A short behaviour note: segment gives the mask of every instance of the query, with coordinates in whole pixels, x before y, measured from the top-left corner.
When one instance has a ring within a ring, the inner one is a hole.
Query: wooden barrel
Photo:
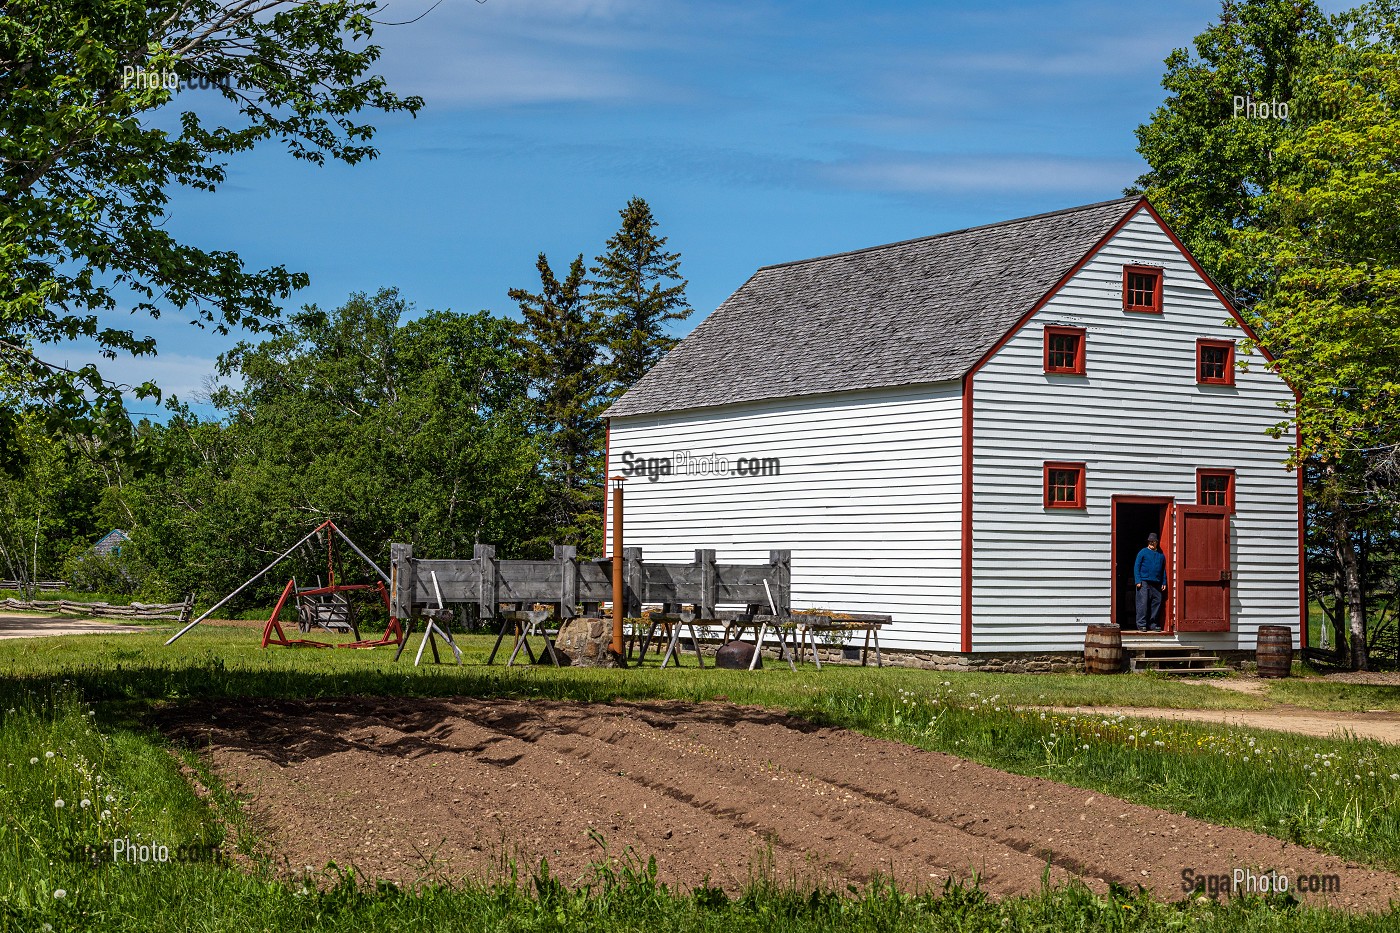
[[[1125,657],[1120,628],[1115,625],[1091,625],[1087,628],[1085,642],[1085,672],[1091,674],[1116,674],[1123,671]]]
[[[1258,676],[1262,678],[1284,678],[1290,675],[1293,652],[1291,627],[1279,625],[1265,625],[1258,628],[1256,655]]]

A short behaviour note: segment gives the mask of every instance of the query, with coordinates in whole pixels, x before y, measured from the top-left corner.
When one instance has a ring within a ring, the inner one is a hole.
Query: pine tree
[[[654,366],[678,341],[665,333],[665,324],[687,318],[692,310],[685,297],[686,281],[679,274],[680,254],[665,252],[666,238],[656,236],[656,220],[646,200],[634,196],[620,212],[622,226],[607,242],[607,251],[596,258],[592,272],[592,305],[603,318],[603,334],[609,356],[607,372],[610,396],[618,396]]]
[[[536,264],[540,277],[540,293],[517,288],[509,290],[509,297],[518,303],[525,322],[520,340],[526,373],[532,381],[538,408],[538,429],[545,439],[545,471],[551,499],[549,510],[553,526],[543,537],[558,543],[574,544],[586,552],[598,552],[602,541],[601,517],[604,433],[600,416],[605,376],[599,360],[599,315],[590,306],[585,290],[587,269],[581,254],[572,262],[564,280],[558,280],[544,253],[540,253]]]

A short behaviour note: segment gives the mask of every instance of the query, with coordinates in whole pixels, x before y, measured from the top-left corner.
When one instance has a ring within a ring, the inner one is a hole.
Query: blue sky
[[[559,268],[580,252],[591,259],[618,225],[618,211],[632,194],[646,197],[682,261],[695,314],[677,330],[685,333],[760,266],[1116,197],[1143,169],[1132,133],[1161,101],[1162,60],[1219,15],[1217,1],[1040,3],[844,2],[765,0],[445,0],[419,22],[381,29],[381,71],[397,91],[426,99],[419,117],[374,117],[381,158],[356,166],[309,167],[271,145],[230,163],[229,183],[217,193],[174,192],[168,226],[176,235],[205,247],[236,250],[252,265],[280,264],[310,273],[311,285],[291,303],[335,307],[351,292],[396,285],[418,309],[513,311],[507,289],[535,283],[533,263],[542,249]],[[157,359],[102,361],[103,372],[126,383],[152,377],[187,399],[231,340],[192,328],[178,315],[124,322],[160,343]],[[433,0],[389,0],[381,20],[408,20],[427,10]],[[209,102],[209,90],[178,94],[176,110]],[[72,346],[57,354],[75,364],[96,360],[88,350]]]

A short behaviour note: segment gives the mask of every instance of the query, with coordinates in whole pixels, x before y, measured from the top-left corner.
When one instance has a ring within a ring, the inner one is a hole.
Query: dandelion
[[[61,798],[59,798],[54,801],[54,807],[57,809],[61,809],[65,807],[65,801]]]
[[[45,759],[51,759],[54,757],[55,753],[51,751],[45,751]]]
[[[80,807],[84,809],[91,807],[91,799],[83,798],[80,802]]]
[[[100,819],[107,819],[111,817],[111,811],[104,809],[100,815]]]
[[[30,762],[31,765],[37,765],[40,760],[36,757],[31,757]]]
[[[65,889],[60,888],[53,891],[53,897],[56,899],[62,899],[66,897],[67,893]]]

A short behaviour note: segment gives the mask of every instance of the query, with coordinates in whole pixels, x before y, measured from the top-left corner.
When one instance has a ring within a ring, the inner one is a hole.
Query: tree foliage
[[[536,265],[540,280],[539,292],[514,287],[508,296],[518,304],[524,323],[518,340],[524,372],[528,375],[539,407],[533,428],[545,446],[544,470],[549,490],[549,509],[553,530],[545,540],[578,546],[595,553],[601,545],[602,451],[604,433],[601,418],[605,377],[600,349],[600,320],[585,292],[587,271],[581,254],[574,259],[562,281],[554,273],[545,254],[540,253]]]
[[[104,321],[114,311],[188,314],[194,323],[220,330],[265,328],[277,318],[283,300],[306,283],[306,276],[280,266],[252,271],[235,252],[180,243],[164,226],[171,188],[217,189],[226,178],[226,159],[267,140],[280,141],[294,157],[318,164],[329,158],[351,163],[375,156],[372,127],[354,119],[364,109],[417,112],[422,101],[393,95],[380,77],[368,74],[380,51],[372,44],[374,1],[353,0],[9,0],[0,11],[0,372],[23,379],[22,395],[45,402],[54,422],[91,433],[120,409],[121,393],[91,365],[71,372],[46,359],[42,346],[81,337],[93,340],[105,355],[155,353],[155,341]],[[180,108],[178,129],[161,128],[155,116]],[[150,382],[138,387],[138,396],[159,393]],[[191,90],[191,82],[217,90]]]
[[[85,454],[79,441],[60,441],[36,430],[33,461],[22,476],[0,483],[0,511],[12,500],[28,536],[36,506],[43,505],[44,572],[52,576],[64,562],[98,580],[103,569],[78,560],[99,534],[120,526],[132,536],[122,555],[134,592],[164,599],[194,593],[206,603],[225,594],[314,527],[330,517],[372,556],[382,557],[396,540],[436,557],[470,556],[475,542],[498,543],[504,557],[535,556],[529,543],[548,534],[540,443],[531,431],[535,402],[529,395],[512,322],[483,313],[430,312],[409,320],[411,308],[395,291],[385,290],[373,295],[356,294],[333,312],[310,306],[288,317],[284,333],[240,344],[220,360],[226,384],[211,395],[224,417],[208,422],[183,409],[163,424],[141,423],[130,445],[141,457]],[[297,554],[285,570],[306,581],[326,573],[322,555]],[[253,604],[271,602],[281,584],[273,579],[246,594]]]
[[[1147,123],[1137,128],[1138,150],[1150,167],[1129,193],[1144,193],[1236,304],[1248,305],[1253,297],[1222,257],[1231,230],[1258,226],[1261,214],[1260,199],[1280,177],[1273,154],[1280,142],[1297,126],[1309,123],[1321,113],[1304,90],[1307,77],[1326,60],[1334,41],[1335,27],[1312,1],[1249,0],[1223,3],[1221,17],[1193,40],[1193,49],[1175,49],[1167,58],[1162,85],[1168,96]],[[1248,103],[1288,102],[1289,119],[1249,117]],[[1245,102],[1246,111],[1237,114],[1237,99]]]
[[[595,303],[582,253],[559,278],[541,253],[538,287],[510,290],[522,319],[432,311],[420,315],[393,289],[354,295],[333,311],[310,305],[284,317],[275,330],[248,337],[222,356],[208,399],[219,415],[210,421],[179,405],[165,422],[132,424],[120,410],[102,430],[49,431],[38,412],[13,408],[20,423],[9,474],[0,473],[0,544],[14,555],[37,542],[41,576],[65,571],[81,583],[162,600],[193,593],[206,604],[230,591],[306,532],[330,517],[371,555],[385,555],[392,541],[411,543],[419,553],[436,557],[469,557],[475,543],[494,543],[503,557],[548,557],[551,544],[576,544],[584,554],[598,554],[602,540],[603,409],[614,372],[605,338],[606,315]],[[119,560],[93,560],[91,543],[114,527],[131,535]],[[306,581],[326,572],[320,557],[298,552],[285,570]],[[269,604],[282,584],[269,580],[243,594],[240,605]],[[663,259],[674,273],[676,256]]]
[[[1298,430],[1294,466],[1306,470],[1316,563],[1337,576],[1317,589],[1338,593],[1347,606],[1352,665],[1367,665],[1367,595],[1362,550],[1395,548],[1400,452],[1400,100],[1400,29],[1395,3],[1376,2],[1327,20],[1311,3],[1254,0],[1224,5],[1221,20],[1196,39],[1197,59],[1180,49],[1169,58],[1164,84],[1171,96],[1137,135],[1153,170],[1139,182],[1216,279],[1223,283],[1301,401],[1296,410],[1285,413],[1276,431]],[[1240,116],[1223,108],[1227,98],[1264,96],[1289,102],[1289,118]]]
[[[686,319],[692,311],[685,297],[686,282],[679,272],[680,254],[664,250],[668,239],[657,234],[658,225],[646,200],[634,196],[620,212],[622,227],[607,241],[607,250],[596,258],[592,270],[590,302],[601,317],[603,338],[608,354],[608,375],[612,395],[619,395],[649,371],[678,341],[666,333],[666,324]]]

